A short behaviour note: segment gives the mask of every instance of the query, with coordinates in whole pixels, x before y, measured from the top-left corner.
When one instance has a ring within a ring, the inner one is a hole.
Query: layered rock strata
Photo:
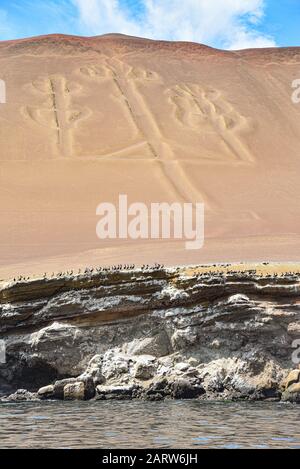
[[[193,267],[123,271],[105,271],[74,276],[63,276],[26,281],[3,283],[0,292],[0,337],[6,345],[6,363],[0,364],[0,388],[2,396],[15,393],[13,400],[40,399],[121,399],[144,398],[154,400],[169,398],[230,399],[282,399],[297,402],[300,396],[297,356],[297,344],[300,338],[300,270],[280,274],[263,272],[253,269],[236,270],[228,265],[221,268]],[[293,377],[288,375],[295,368]]]

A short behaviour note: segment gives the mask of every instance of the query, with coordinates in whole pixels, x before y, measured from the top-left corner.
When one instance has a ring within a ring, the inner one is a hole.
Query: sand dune
[[[216,50],[199,44],[153,41],[117,35],[88,38],[55,35],[16,41],[0,42],[0,78],[6,81],[8,102],[0,107],[0,279],[18,272],[29,273],[72,266],[128,262],[162,262],[169,264],[232,261],[300,261],[300,106],[292,102],[292,81],[300,77],[300,48],[251,50],[230,52]],[[96,207],[101,202],[117,202],[119,194],[128,194],[130,202],[204,202],[206,209],[206,241],[203,250],[187,252],[180,241],[135,242],[101,241],[96,237]]]

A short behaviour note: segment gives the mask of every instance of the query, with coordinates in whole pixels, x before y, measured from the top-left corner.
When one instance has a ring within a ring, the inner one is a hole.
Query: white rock
[[[250,301],[248,296],[246,295],[241,294],[238,294],[230,296],[228,300],[228,304],[231,304],[244,302],[248,302]]]
[[[54,386],[52,385],[48,385],[50,386],[47,386],[40,388],[38,392],[38,396],[42,398],[46,398],[50,397],[54,395]]]
[[[109,350],[103,357],[102,374],[106,379],[110,379],[114,377],[117,377],[123,374],[127,374],[129,371],[129,363],[132,359],[130,357],[120,352],[119,349]]]
[[[160,292],[156,295],[161,299],[168,299],[172,301],[180,299],[188,298],[188,293],[183,290],[179,290],[179,289],[172,285],[168,285]]]
[[[138,356],[135,365],[133,369],[133,376],[137,379],[144,380],[148,380],[154,377],[156,372],[157,366],[155,357],[151,356],[147,356],[146,355],[142,356]]]
[[[183,372],[187,371],[190,367],[191,366],[187,363],[184,363],[182,362],[175,365],[175,370],[182,372]]]

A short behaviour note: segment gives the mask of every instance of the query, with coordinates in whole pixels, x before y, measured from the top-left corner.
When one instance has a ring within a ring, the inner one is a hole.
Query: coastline
[[[82,273],[66,272],[50,278],[23,279],[2,283],[0,290],[1,325],[0,334],[6,345],[6,363],[0,365],[0,386],[4,400],[20,402],[27,400],[80,400],[137,399],[156,400],[171,399],[300,401],[300,371],[293,361],[298,351],[293,348],[300,336],[300,264],[258,264],[228,264],[166,268],[158,266],[141,269],[121,266],[110,269],[88,269]]]

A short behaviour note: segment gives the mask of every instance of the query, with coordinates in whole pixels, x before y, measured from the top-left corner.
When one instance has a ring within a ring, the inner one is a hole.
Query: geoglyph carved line
[[[112,73],[109,67],[105,65],[88,65],[81,67],[78,71],[79,73],[89,78],[95,79],[99,79],[103,80],[104,79],[110,78],[112,77]]]
[[[162,80],[159,74],[151,70],[147,70],[142,68],[136,67],[130,67],[128,72],[127,73],[127,78],[129,79],[136,80],[140,80],[144,82],[162,82]]]
[[[177,199],[186,202],[191,200],[200,202],[206,199],[209,206],[208,198],[203,198],[203,193],[190,182],[175,155],[170,144],[165,138],[158,123],[139,86],[143,81],[143,77],[147,77],[151,76],[156,83],[161,78],[156,74],[148,71],[138,72],[129,67],[116,58],[113,63],[114,73],[122,92],[126,97],[138,126],[144,138],[148,143],[149,147],[161,170],[165,179],[169,184]],[[122,77],[130,76],[130,80]],[[133,78],[138,75],[138,80]]]
[[[47,77],[41,77],[31,83],[31,87],[33,91],[38,93],[45,97],[45,101],[39,106],[27,106],[21,110],[24,117],[32,121],[36,124],[53,129],[55,132],[55,140],[54,147],[56,155],[65,158],[69,158],[73,156],[73,132],[75,127],[84,119],[88,118],[91,112],[88,108],[83,108],[79,110],[72,109],[71,96],[80,93],[81,87],[75,83],[68,83],[65,77],[58,75]]]
[[[140,87],[146,83],[148,87],[152,83],[159,83],[163,84],[163,79],[156,72],[138,67],[133,67],[126,64],[121,60],[116,58],[108,59],[106,63],[99,66],[89,66],[83,67],[78,71],[90,79],[99,81],[100,83],[104,80],[109,79],[113,81],[115,88],[120,99],[126,108],[131,120],[135,127],[137,132],[136,136],[140,141],[142,145],[145,142],[152,157],[156,160],[163,177],[168,183],[172,191],[178,200],[187,201],[193,200],[199,202],[206,199],[209,206],[208,198],[203,196],[202,192],[191,184],[175,155],[169,142],[165,139],[160,126],[150,108]],[[112,153],[111,156],[125,156],[132,146],[121,149]],[[111,155],[101,155],[102,159]]]
[[[212,89],[205,90],[197,84],[181,84],[168,91],[170,100],[175,107],[175,117],[180,124],[188,127],[194,130],[200,134],[207,133],[213,133],[218,134],[228,151],[235,161],[251,162],[254,160],[247,147],[242,141],[239,134],[240,132],[249,130],[250,126],[246,118],[238,113],[234,108],[222,95],[220,91]]]

